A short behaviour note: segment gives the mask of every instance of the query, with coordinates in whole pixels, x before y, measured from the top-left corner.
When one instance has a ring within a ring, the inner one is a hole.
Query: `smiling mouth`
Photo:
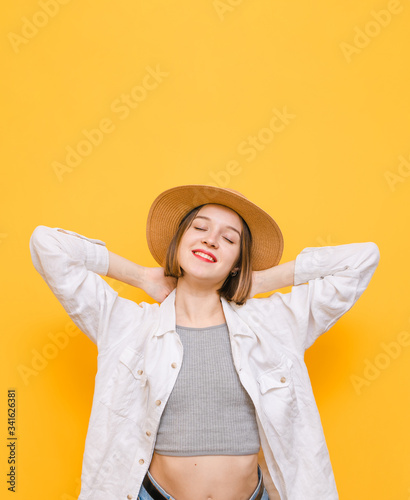
[[[212,263],[216,262],[210,255],[203,253],[205,252],[196,251],[191,252],[197,257],[203,260],[205,260]]]

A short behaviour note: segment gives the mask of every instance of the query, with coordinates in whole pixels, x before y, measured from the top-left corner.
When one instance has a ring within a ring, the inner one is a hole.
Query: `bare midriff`
[[[181,456],[166,456],[154,452],[149,469],[150,473],[158,484],[169,494],[177,500],[248,500],[258,485],[258,475],[257,471],[258,459],[258,454],[246,455],[214,455],[192,456],[185,457]]]

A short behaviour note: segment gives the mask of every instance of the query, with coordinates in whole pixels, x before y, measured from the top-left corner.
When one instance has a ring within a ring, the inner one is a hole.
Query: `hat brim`
[[[179,186],[166,190],[155,199],[150,208],[147,220],[146,231],[147,242],[150,251],[157,263],[164,267],[168,247],[184,216],[191,210],[200,205],[211,203],[223,205],[236,211],[246,222],[252,234],[252,269],[257,271],[269,268],[278,264],[283,252],[283,236],[277,224],[272,217],[241,194],[229,189],[197,184]]]

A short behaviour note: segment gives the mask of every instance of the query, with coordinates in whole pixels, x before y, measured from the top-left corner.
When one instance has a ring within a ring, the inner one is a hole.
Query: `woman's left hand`
[[[252,272],[252,285],[250,294],[250,298],[260,293],[270,292],[284,287],[293,286],[294,281],[295,263],[295,259],[272,267],[264,270]]]

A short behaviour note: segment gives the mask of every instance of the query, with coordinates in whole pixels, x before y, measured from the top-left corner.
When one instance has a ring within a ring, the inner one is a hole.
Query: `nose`
[[[218,245],[214,236],[210,233],[208,235],[203,237],[202,242],[202,243],[213,247],[217,249]]]

